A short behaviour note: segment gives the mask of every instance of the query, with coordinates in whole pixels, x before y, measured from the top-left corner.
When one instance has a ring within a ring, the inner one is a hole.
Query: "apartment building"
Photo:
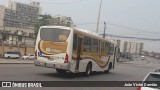
[[[55,25],[66,26],[68,27],[73,26],[73,22],[71,17],[64,16],[56,15],[57,16],[53,16],[52,19],[49,20],[49,22],[51,25]]]
[[[143,48],[144,44],[139,42],[129,41],[120,40],[120,51],[123,52],[129,52],[135,54],[140,54],[143,50]]]
[[[40,3],[38,2],[32,2],[28,4],[26,4],[14,1],[8,0],[8,2],[4,5],[0,5],[0,14],[1,12],[0,17],[0,30],[4,30],[4,29],[8,31],[14,31],[18,30],[23,31],[29,34],[30,33],[34,33],[33,27],[36,23],[38,20],[38,15],[41,14],[41,10]]]

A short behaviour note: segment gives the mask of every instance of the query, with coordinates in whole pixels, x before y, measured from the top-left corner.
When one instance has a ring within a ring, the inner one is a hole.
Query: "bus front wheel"
[[[107,70],[103,71],[106,73],[109,73],[112,68],[112,63],[110,63]]]
[[[63,74],[66,73],[66,70],[58,69],[56,69],[57,73]]]

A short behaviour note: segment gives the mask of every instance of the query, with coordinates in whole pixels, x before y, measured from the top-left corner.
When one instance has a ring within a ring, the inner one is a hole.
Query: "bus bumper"
[[[40,66],[50,68],[61,69],[65,70],[69,70],[69,63],[57,63],[51,62],[47,62],[36,60],[34,60],[34,65],[36,66]]]

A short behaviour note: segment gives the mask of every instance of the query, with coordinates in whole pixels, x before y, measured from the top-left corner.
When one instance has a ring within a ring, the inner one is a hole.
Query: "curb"
[[[0,60],[0,64],[34,64],[34,61],[27,61],[19,59],[5,59],[1,58]]]

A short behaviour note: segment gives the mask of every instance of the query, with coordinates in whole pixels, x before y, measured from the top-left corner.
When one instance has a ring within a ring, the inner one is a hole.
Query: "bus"
[[[112,69],[114,69],[117,60],[116,56],[116,44],[112,41],[110,41],[101,37],[97,34],[81,29],[73,28],[74,27],[55,26],[41,26],[38,33],[36,42],[35,51],[35,57],[34,64],[35,66],[39,66],[56,69],[57,73],[65,73],[68,71],[74,73],[84,72],[88,77],[90,75],[92,71],[101,71],[108,72]]]

